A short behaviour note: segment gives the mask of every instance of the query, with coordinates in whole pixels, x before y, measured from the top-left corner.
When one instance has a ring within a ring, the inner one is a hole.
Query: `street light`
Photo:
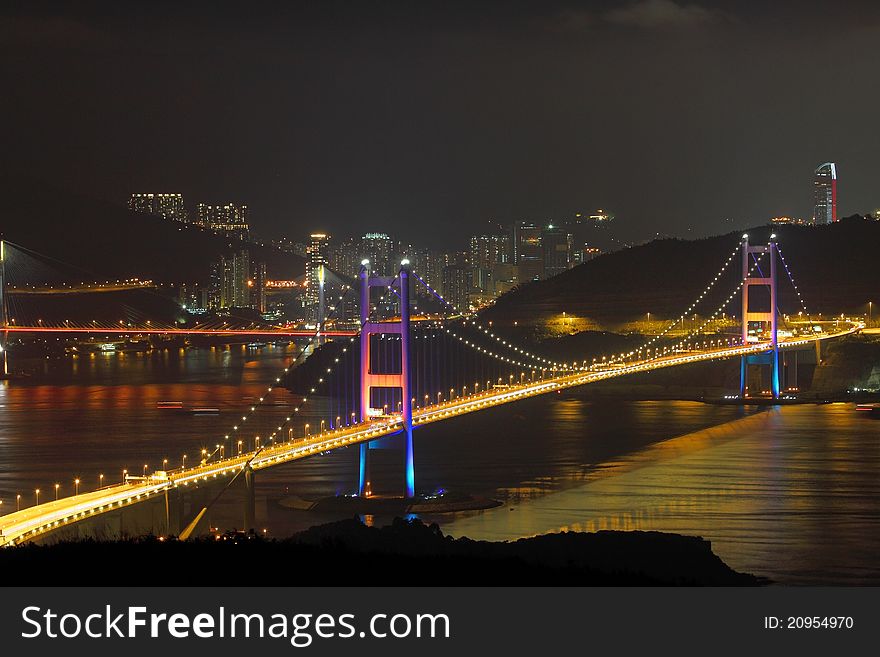
[[[35,493],[36,505],[39,505],[39,501],[40,489],[35,489]]]
[[[126,483],[126,479],[128,471],[126,470],[128,469],[123,469],[122,473],[123,477],[122,478],[122,482],[123,484]]]
[[[103,484],[104,474],[99,474],[99,489],[103,487]]]
[[[20,511],[21,505],[21,496],[22,495],[18,494],[16,496],[16,503],[17,511]]]
[[[148,465],[144,463],[143,468],[143,477],[146,478],[146,474]]]
[[[76,478],[74,481],[75,485],[75,495],[78,495],[79,491],[80,478]]]
[[[55,501],[59,500],[58,499],[60,486],[59,482],[54,484],[55,496]]]

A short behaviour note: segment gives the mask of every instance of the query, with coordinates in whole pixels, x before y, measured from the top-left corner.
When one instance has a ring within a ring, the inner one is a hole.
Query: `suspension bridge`
[[[619,377],[695,363],[740,358],[740,398],[763,395],[772,400],[783,396],[784,353],[820,348],[821,343],[862,330],[863,322],[842,317],[822,322],[811,319],[775,236],[766,244],[751,244],[746,234],[699,295],[678,318],[634,349],[596,359],[554,360],[508,340],[490,326],[446,302],[405,260],[394,277],[370,272],[370,262],[363,261],[358,286],[347,286],[308,339],[308,344],[217,441],[215,450],[203,449],[199,464],[148,473],[145,465],[142,476],[125,475],[122,482],[79,493],[58,499],[33,504],[0,517],[0,545],[78,537],[115,538],[147,534],[187,536],[205,529],[205,515],[213,503],[234,484],[244,491],[243,527],[253,529],[255,473],[333,450],[356,446],[359,464],[351,485],[358,496],[372,496],[371,450],[400,449],[404,476],[403,497],[413,498],[417,495],[414,429],[533,397]],[[268,430],[254,431],[274,392],[321,353],[325,354],[311,386],[306,385]],[[326,334],[325,329],[348,295],[359,289],[360,323],[356,335],[330,342],[317,351],[313,348]],[[776,266],[781,263],[797,293],[803,319],[780,331]],[[417,325],[411,316],[411,301],[415,285],[448,308],[450,319]],[[736,336],[714,332],[714,321],[740,298],[740,329]],[[704,313],[705,321],[682,336],[673,333],[685,317],[720,294],[722,302]],[[302,424],[308,404],[325,399],[321,422]],[[387,307],[389,298],[397,305],[392,317],[378,316],[376,308]],[[758,310],[754,297],[763,294],[769,303]],[[760,372],[758,390],[751,389],[755,367]],[[733,273],[733,290],[721,289]],[[4,314],[2,329],[11,329]]]

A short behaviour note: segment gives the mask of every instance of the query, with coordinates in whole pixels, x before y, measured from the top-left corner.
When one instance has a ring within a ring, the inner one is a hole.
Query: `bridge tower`
[[[742,334],[743,346],[749,343],[749,323],[759,323],[762,335],[755,334],[760,341],[769,329],[770,339],[767,351],[742,356],[741,367],[740,398],[744,398],[747,392],[748,372],[749,365],[769,365],[771,374],[771,392],[774,399],[779,398],[780,391],[778,334],[777,283],[776,263],[777,257],[776,236],[772,234],[768,245],[750,245],[747,233],[743,238],[742,274],[743,278],[742,297]],[[750,311],[750,289],[756,287],[769,288],[770,312]],[[751,274],[750,262],[752,254],[765,254],[769,254],[769,275],[755,276]]]
[[[405,467],[405,497],[410,498],[415,497],[415,482],[412,425],[412,403],[409,355],[410,329],[410,283],[409,260],[402,260],[398,277],[380,276],[371,274],[368,260],[363,260],[359,276],[361,287],[360,312],[361,326],[360,351],[361,396],[360,411],[362,422],[369,422],[370,418],[383,414],[383,409],[373,408],[371,402],[373,388],[399,388],[401,392],[401,410],[403,423]],[[399,373],[374,373],[371,368],[371,336],[378,334],[396,334],[400,336],[401,353]],[[400,321],[377,322],[370,320],[370,289],[374,287],[390,288],[394,283],[396,277],[399,281]],[[370,495],[370,450],[382,447],[385,439],[360,444],[358,496]]]
[[[5,277],[5,265],[6,249],[4,240],[0,240],[0,376],[4,377],[8,376],[8,355],[7,351],[8,337],[8,331],[6,330],[8,323],[5,289],[6,282]]]

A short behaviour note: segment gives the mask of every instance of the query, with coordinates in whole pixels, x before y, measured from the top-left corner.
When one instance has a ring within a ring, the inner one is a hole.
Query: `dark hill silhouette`
[[[485,312],[486,318],[499,322],[540,323],[563,312],[604,322],[628,321],[641,318],[647,311],[656,317],[675,317],[685,310],[716,274],[722,263],[738,244],[741,231],[694,241],[665,239],[607,254],[550,279],[525,285],[498,299],[497,304]],[[766,243],[771,232],[777,233],[781,248],[811,313],[865,312],[869,301],[876,301],[880,287],[880,223],[854,216],[832,225],[815,227],[793,226],[761,226],[747,231],[752,243]],[[701,314],[711,314],[741,280],[741,262],[738,255],[714,290],[697,310]],[[780,307],[783,312],[798,312],[799,305],[784,268],[779,266]]]
[[[228,568],[230,563],[278,563],[303,564],[307,567],[282,568],[273,574],[272,585],[321,586],[332,584],[419,586],[482,585],[508,586],[513,585],[684,585],[753,586],[765,583],[754,576],[734,571],[712,552],[711,544],[702,538],[657,532],[630,531],[570,532],[542,535],[513,542],[489,542],[444,536],[437,526],[397,518],[389,527],[365,527],[357,518],[318,526],[279,541],[233,534],[220,541],[211,538],[182,542],[148,538],[117,542],[71,542],[42,546],[30,544],[2,550],[0,562],[8,584],[35,584],[96,585],[117,583],[118,574],[99,565],[109,563],[150,563],[153,569],[140,572],[144,583],[157,572],[174,571],[176,585],[204,584],[204,573]]]
[[[4,175],[0,180],[0,194],[4,200],[0,230],[3,238],[32,250],[89,271],[101,278],[122,278],[137,277],[162,281],[208,282],[210,265],[223,254],[242,248],[242,243],[195,227],[129,211],[122,201],[117,205],[61,190],[33,179]],[[267,262],[270,278],[295,278],[305,271],[304,260],[298,256],[251,244],[251,260]]]

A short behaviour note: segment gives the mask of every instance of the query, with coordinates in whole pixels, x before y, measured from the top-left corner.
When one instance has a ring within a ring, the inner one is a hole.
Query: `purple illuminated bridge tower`
[[[741,362],[740,397],[744,398],[748,392],[748,370],[751,365],[770,365],[770,393],[775,400],[780,397],[778,328],[777,275],[776,268],[777,248],[774,234],[767,245],[750,245],[747,234],[744,234],[742,244],[742,345],[748,345],[750,341],[750,326],[756,326],[754,341],[759,342],[766,340],[765,336],[769,335],[767,350],[759,353],[742,355]],[[769,303],[769,311],[752,311],[750,305],[750,291],[752,287],[768,289]],[[762,271],[754,254],[765,254],[769,256],[769,267],[767,272]],[[759,275],[753,275],[756,269]]]
[[[374,388],[398,388],[401,396],[400,410],[402,415],[405,462],[405,496],[412,499],[415,495],[415,485],[412,422],[412,402],[409,355],[410,327],[409,260],[402,261],[398,277],[372,275],[369,270],[369,261],[364,260],[360,271],[361,297],[360,303],[361,315],[360,369],[361,377],[361,421],[367,421],[371,418],[384,415],[385,409],[372,407],[372,393]],[[401,349],[400,360],[400,371],[396,373],[373,372],[371,366],[371,336],[382,334],[399,334]],[[374,287],[392,288],[397,281],[400,301],[400,320],[378,322],[370,320],[370,289]],[[358,496],[367,496],[371,495],[370,466],[370,450],[386,446],[385,438],[360,444]]]

